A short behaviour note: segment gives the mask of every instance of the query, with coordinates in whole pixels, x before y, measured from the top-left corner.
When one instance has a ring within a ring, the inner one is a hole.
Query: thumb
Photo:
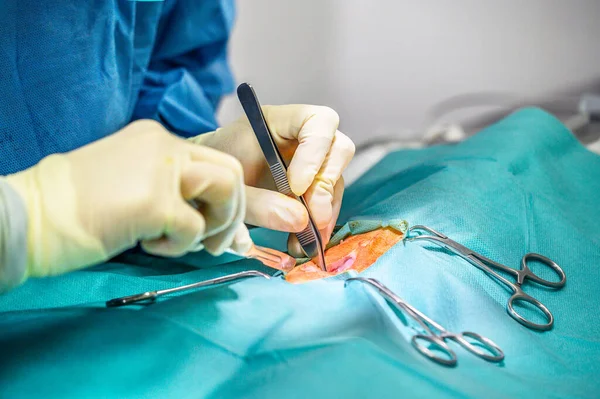
[[[300,232],[308,225],[308,213],[305,207],[298,201],[294,199],[277,192],[248,186],[246,186],[246,215],[245,222],[252,225],[258,226],[280,231],[291,232]]]
[[[248,230],[244,224],[241,224],[237,229],[235,233],[233,241],[230,249],[237,254],[243,255],[247,253],[251,250],[253,243]]]

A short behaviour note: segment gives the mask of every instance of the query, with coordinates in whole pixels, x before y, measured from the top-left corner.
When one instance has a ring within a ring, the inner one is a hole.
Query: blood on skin
[[[405,236],[400,232],[390,228],[383,228],[369,232],[352,236],[325,251],[325,258],[327,271],[322,271],[312,260],[296,267],[286,275],[286,280],[291,283],[302,283],[323,278],[330,277],[351,270],[362,272],[372,265],[380,256],[401,240]]]

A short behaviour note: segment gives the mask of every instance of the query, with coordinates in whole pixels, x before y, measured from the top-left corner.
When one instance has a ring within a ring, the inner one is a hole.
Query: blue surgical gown
[[[148,118],[159,120],[170,130],[185,137],[216,129],[215,112],[221,97],[233,89],[233,81],[227,61],[227,44],[234,17],[233,0],[172,0],[144,2],[121,0],[75,1],[3,0],[0,9],[0,175],[17,172],[33,165],[48,154],[69,151],[113,133],[135,119]]]

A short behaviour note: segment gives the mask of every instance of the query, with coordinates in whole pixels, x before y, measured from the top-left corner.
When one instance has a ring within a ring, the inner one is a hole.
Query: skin
[[[368,268],[377,261],[378,258],[397,243],[403,239],[404,235],[396,230],[389,228],[383,228],[366,233],[353,236],[332,247],[325,251],[325,258],[327,266],[327,272],[322,271],[312,260],[296,267],[286,275],[286,280],[291,283],[301,283],[333,276],[350,270],[354,270],[360,273]]]

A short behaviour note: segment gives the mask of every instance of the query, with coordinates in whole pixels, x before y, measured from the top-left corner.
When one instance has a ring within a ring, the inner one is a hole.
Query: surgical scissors
[[[527,253],[522,257],[520,269],[514,269],[494,261],[462,245],[431,228],[421,225],[415,225],[409,229],[409,233],[405,239],[409,241],[424,240],[429,241],[445,248],[458,255],[513,291],[507,303],[507,310],[511,317],[528,328],[545,331],[552,328],[554,321],[554,317],[547,307],[538,300],[525,293],[521,287],[525,280],[529,279],[543,286],[560,289],[566,284],[566,274],[557,263],[542,255],[535,253]],[[521,301],[529,303],[541,311],[548,321],[544,324],[538,324],[519,314],[514,308],[514,304]],[[527,264],[530,261],[538,261],[552,269],[559,276],[560,282],[549,281],[540,277],[530,270]],[[516,282],[512,282],[498,273],[494,269],[507,273],[515,277]],[[425,231],[431,234],[410,236],[412,231]]]
[[[476,333],[472,332],[451,333],[411,305],[406,302],[379,281],[373,278],[355,277],[346,280],[345,285],[352,281],[358,281],[369,284],[377,289],[382,296],[390,303],[416,321],[422,328],[426,334],[416,334],[411,339],[412,346],[423,355],[431,360],[447,366],[455,366],[457,363],[457,357],[455,353],[446,342],[446,340],[453,340],[459,344],[468,351],[477,356],[485,360],[492,362],[501,362],[504,358],[504,353],[493,341]],[[444,353],[447,357],[440,356],[434,351],[436,349],[440,352]],[[477,346],[467,340],[467,337],[477,342]],[[423,341],[430,345],[427,346],[422,343]],[[432,345],[435,349],[429,349]]]

